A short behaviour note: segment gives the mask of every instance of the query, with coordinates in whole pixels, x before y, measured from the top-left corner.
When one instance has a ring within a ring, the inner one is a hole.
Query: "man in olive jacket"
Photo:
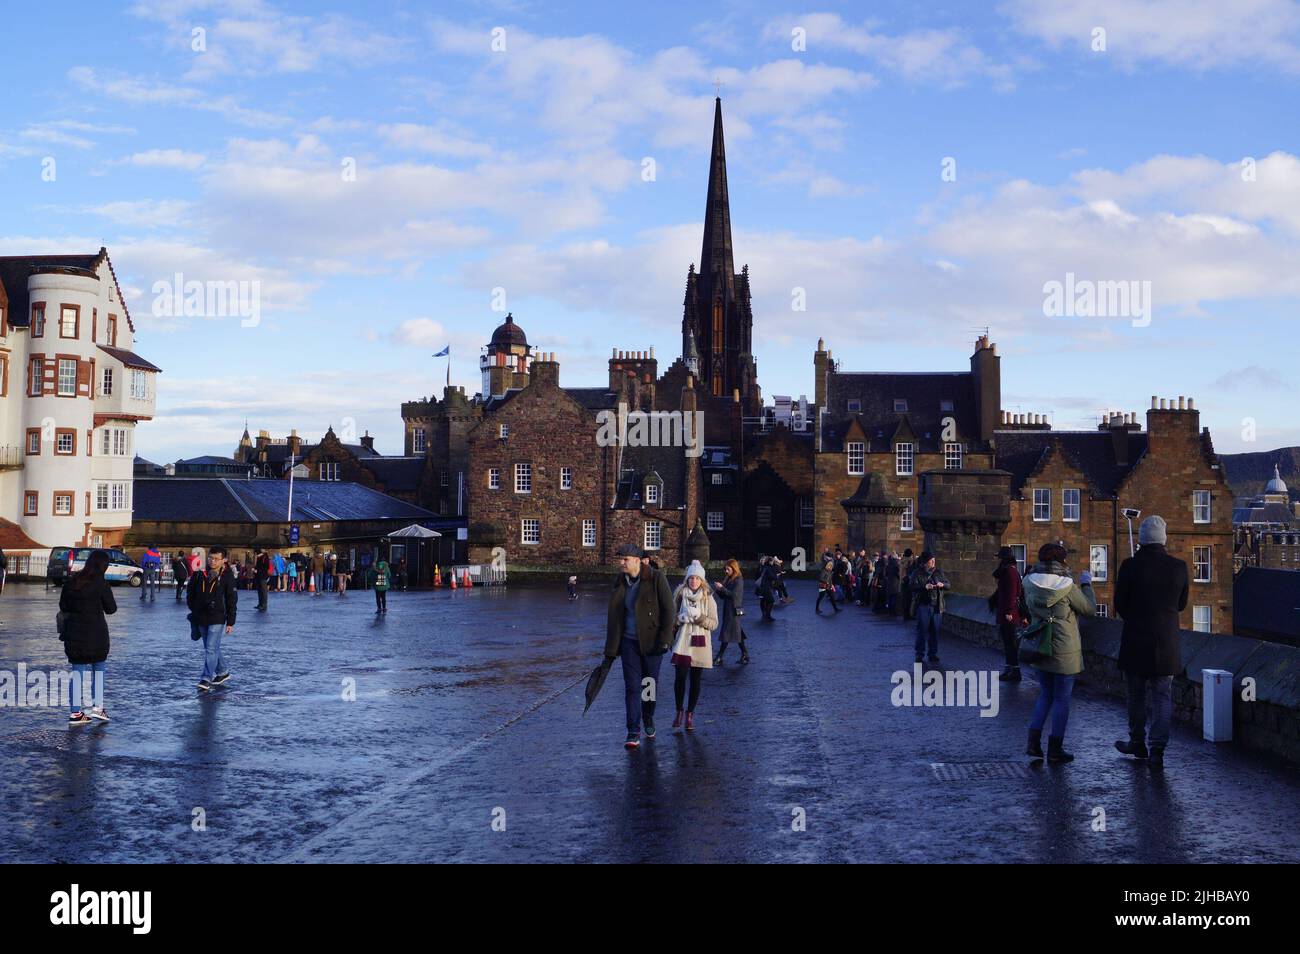
[[[629,544],[619,548],[621,570],[609,602],[605,655],[607,659],[621,658],[624,679],[627,726],[626,748],[633,749],[639,747],[641,725],[644,720],[647,740],[655,737],[654,713],[658,679],[663,657],[670,647],[674,629],[675,611],[671,590],[664,574],[649,564],[640,548]]]
[[[1172,713],[1172,679],[1181,669],[1179,616],[1189,600],[1189,576],[1186,562],[1167,553],[1167,527],[1163,519],[1155,514],[1142,522],[1139,533],[1140,550],[1120,566],[1115,593],[1116,608],[1124,623],[1117,666],[1126,674],[1130,739],[1114,743],[1118,750],[1141,759],[1149,758],[1152,769],[1163,769],[1163,754],[1169,738]],[[1147,707],[1148,695],[1151,703],[1150,751],[1146,744]]]

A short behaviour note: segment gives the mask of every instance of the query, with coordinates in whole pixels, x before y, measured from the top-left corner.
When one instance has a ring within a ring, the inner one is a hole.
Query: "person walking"
[[[1062,543],[1047,543],[1038,550],[1038,564],[1022,580],[1032,624],[1050,624],[1052,632],[1050,657],[1030,664],[1036,673],[1040,688],[1029,726],[1026,754],[1042,759],[1041,734],[1050,717],[1051,725],[1046,759],[1050,762],[1066,763],[1073,760],[1073,755],[1063,750],[1063,739],[1068,722],[1071,698],[1076,676],[1084,669],[1078,617],[1094,617],[1096,608],[1089,571],[1082,572],[1076,585],[1067,565],[1068,551]]]
[[[337,557],[335,570],[336,576],[336,586],[339,597],[345,597],[347,590],[351,568],[349,558],[341,553]]]
[[[901,588],[901,565],[896,553],[892,552],[888,555],[885,572],[886,613],[891,616],[897,615],[897,606]]]
[[[376,604],[376,615],[382,615],[387,613],[387,606],[386,597],[392,581],[390,566],[387,561],[381,559],[372,566],[369,572],[368,577],[374,591]]]
[[[624,744],[627,749],[639,748],[643,722],[647,739],[654,739],[656,732],[654,718],[660,668],[673,636],[675,613],[673,597],[665,575],[644,558],[644,551],[632,544],[624,544],[617,552],[621,569],[610,595],[607,614],[607,634],[604,655],[607,660],[620,659],[624,681],[627,737]]]
[[[887,556],[885,551],[880,551],[876,555],[872,569],[871,577],[872,595],[872,611],[877,614],[883,614],[886,608],[887,600]]]
[[[702,670],[712,667],[711,633],[719,624],[717,604],[709,589],[705,570],[697,559],[687,568],[685,581],[673,592],[678,630],[670,661],[675,668],[674,691],[676,706],[676,715],[672,726],[675,730],[684,726],[687,731],[694,731],[694,715],[700,694]]]
[[[774,621],[772,610],[775,601],[774,592],[774,572],[770,558],[765,558],[761,561],[759,574],[756,585],[756,592],[759,598],[761,613],[761,619],[765,621]]]
[[[1120,565],[1115,594],[1116,610],[1124,621],[1117,667],[1126,674],[1127,689],[1129,740],[1114,742],[1119,752],[1147,760],[1151,770],[1163,770],[1172,717],[1172,678],[1182,669],[1178,619],[1189,600],[1189,576],[1186,562],[1167,553],[1167,525],[1159,515],[1146,517],[1139,529],[1139,550]],[[1148,704],[1150,708],[1150,750],[1147,745]]]
[[[782,559],[773,555],[772,562],[775,571],[774,580],[774,592],[779,596],[779,605],[785,606],[794,601],[789,595],[785,579],[787,571],[785,571]]]
[[[714,583],[714,595],[721,607],[720,648],[714,661],[714,665],[721,665],[728,644],[739,643],[742,664],[748,664],[750,660],[746,637],[742,627],[744,582],[738,561],[733,558],[726,561],[724,565],[724,581]]]
[[[155,546],[149,545],[143,555],[141,561],[141,566],[143,570],[143,584],[141,588],[140,600],[144,601],[147,594],[150,602],[155,601],[161,564],[161,555]]]
[[[62,634],[65,654],[73,671],[69,686],[69,726],[89,725],[93,720],[110,721],[104,706],[104,684],[110,641],[106,617],[116,612],[117,606],[110,586],[105,577],[110,560],[107,550],[95,549],[88,557],[82,569],[67,578],[60,593],[59,609],[63,617]],[[92,705],[85,707],[86,679],[89,675],[92,681],[91,687]]]
[[[176,603],[182,601],[185,593],[186,582],[190,573],[189,564],[182,553],[177,552],[172,559],[171,563],[174,580],[175,598]]]
[[[931,665],[939,665],[938,638],[941,628],[947,590],[950,585],[948,579],[942,570],[938,568],[936,558],[930,551],[922,551],[913,574],[913,588],[917,595],[915,661],[919,663],[924,661],[924,654],[928,649],[928,660]]]
[[[821,615],[820,606],[824,598],[829,598],[831,607],[837,614],[840,610],[836,602],[834,583],[834,566],[833,559],[827,559],[823,564],[823,568],[819,578],[819,591],[815,606],[815,614]]]
[[[255,581],[258,595],[258,601],[255,607],[256,611],[266,611],[268,607],[268,598],[271,574],[271,562],[268,554],[259,547],[255,549],[254,567]]]
[[[187,589],[187,599],[192,627],[192,635],[202,639],[204,647],[204,663],[202,675],[197,685],[201,691],[210,691],[216,686],[225,684],[231,676],[222,652],[222,637],[232,633],[236,620],[238,593],[234,574],[227,562],[227,550],[219,546],[209,549],[206,568],[190,576]]]
[[[914,556],[910,548],[905,548],[900,569],[900,599],[902,607],[903,622],[911,622],[914,618],[914,606],[915,596],[912,586],[911,578],[915,567],[915,561]]]
[[[997,589],[991,600],[1004,650],[1004,668],[999,677],[1001,681],[1020,682],[1022,678],[1019,662],[1017,631],[1024,622],[1021,607],[1024,597],[1024,590],[1015,555],[1011,547],[1005,546],[999,550],[999,565],[993,574],[997,582]]]

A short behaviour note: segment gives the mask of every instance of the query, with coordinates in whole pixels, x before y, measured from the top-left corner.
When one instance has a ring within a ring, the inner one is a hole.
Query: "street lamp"
[[[1128,524],[1128,533],[1130,545],[1130,556],[1135,555],[1135,551],[1133,537],[1133,521],[1139,519],[1141,515],[1141,510],[1134,508],[1125,508],[1121,511]]]

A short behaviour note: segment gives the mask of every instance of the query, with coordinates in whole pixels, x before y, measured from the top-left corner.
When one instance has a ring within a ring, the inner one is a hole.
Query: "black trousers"
[[[702,669],[692,666],[675,666],[676,671],[674,683],[674,692],[677,710],[685,709],[690,712],[694,711],[700,695]],[[684,707],[683,703],[686,699],[688,678],[689,680],[689,704]]]
[[[386,612],[386,600],[387,590],[375,589],[375,595],[376,605],[378,611]]]
[[[838,610],[833,587],[830,589],[820,590],[816,603],[815,609],[819,611],[823,599],[829,598],[833,610]]]
[[[1010,667],[1018,667],[1018,641],[1016,637],[1016,627],[1014,622],[1009,622],[1004,619],[999,624],[999,632],[1002,640],[1006,665]]]
[[[269,581],[265,577],[257,580],[258,603],[256,608],[261,609],[265,609],[268,605]]]

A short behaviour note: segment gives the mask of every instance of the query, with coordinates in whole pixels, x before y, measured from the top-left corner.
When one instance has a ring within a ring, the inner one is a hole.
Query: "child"
[[[577,585],[577,575],[572,575],[568,578],[567,585],[568,597],[571,601],[578,598]]]

